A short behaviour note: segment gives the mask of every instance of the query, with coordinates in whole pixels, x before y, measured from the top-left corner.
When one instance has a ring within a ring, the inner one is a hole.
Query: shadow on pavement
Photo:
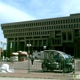
[[[30,70],[30,72],[41,73],[64,73],[61,71],[56,70],[54,71],[48,71],[44,72],[41,70]],[[71,72],[66,72],[69,73],[73,73]]]

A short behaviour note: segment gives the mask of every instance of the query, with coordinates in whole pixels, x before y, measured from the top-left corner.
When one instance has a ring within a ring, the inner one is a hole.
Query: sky
[[[69,16],[70,14],[79,13],[80,13],[80,0],[0,0],[0,25],[4,23],[8,23],[17,22],[23,21],[34,20],[48,18],[53,18],[60,17]],[[3,31],[1,29],[1,25],[0,27],[0,41],[6,41],[5,37],[4,39]]]

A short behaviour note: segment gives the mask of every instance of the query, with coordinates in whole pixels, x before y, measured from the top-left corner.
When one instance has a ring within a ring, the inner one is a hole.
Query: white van
[[[42,51],[38,52],[37,51],[33,52],[33,54],[36,60],[37,59],[43,59],[44,57],[44,52]]]

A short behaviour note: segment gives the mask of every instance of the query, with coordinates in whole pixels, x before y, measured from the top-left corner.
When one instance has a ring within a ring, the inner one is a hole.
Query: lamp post
[[[8,45],[7,44],[6,42],[3,42],[3,49],[4,51],[4,46]],[[7,53],[5,53],[6,55],[7,58]]]
[[[2,50],[3,52],[2,59],[4,62],[4,45],[8,44],[7,43],[2,41],[0,41],[2,45]],[[7,57],[7,54],[6,55]]]
[[[2,46],[1,48],[0,51],[1,49],[0,53],[0,57],[1,59],[1,55],[3,48],[2,50]],[[2,41],[0,41],[0,44],[2,44]]]
[[[29,47],[31,47],[31,44],[27,44],[28,50],[28,56],[29,54],[28,59],[28,73],[30,73],[30,52]]]

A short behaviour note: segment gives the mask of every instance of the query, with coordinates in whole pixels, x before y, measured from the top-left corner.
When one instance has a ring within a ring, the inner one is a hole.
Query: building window
[[[65,41],[66,39],[66,32],[63,32],[62,35],[62,40]]]
[[[74,28],[77,28],[78,26],[78,24],[74,24]]]
[[[61,22],[62,24],[62,19]]]
[[[79,22],[79,19],[77,17],[76,22]]]
[[[57,20],[56,23],[57,25]]]
[[[69,23],[69,28],[71,28],[71,27]]]
[[[79,29],[75,29],[75,36],[79,36]]]
[[[53,21],[51,21],[51,24],[53,24]]]
[[[72,20],[68,19],[68,23],[72,22],[70,21]]]
[[[55,22],[54,20],[54,24],[57,24]]]
[[[39,40],[39,46],[43,45],[42,44],[42,40]]]
[[[46,40],[43,40],[43,45],[46,45]]]
[[[63,28],[63,25],[61,25],[61,28]]]
[[[73,24],[71,24],[71,28],[73,28]]]
[[[54,30],[56,27],[57,26],[54,26]]]
[[[33,40],[30,41],[31,45],[33,45]]]
[[[66,25],[66,28],[68,28],[68,25]]]
[[[69,41],[72,40],[72,34],[73,33],[69,32],[66,34],[68,35],[68,39]]]
[[[38,40],[35,40],[35,46],[38,45]]]
[[[65,28],[66,28],[65,24],[64,27]]]
[[[79,17],[79,21],[80,23],[80,19]]]
[[[74,22],[77,22],[75,21],[77,20],[73,19]]]
[[[63,23],[65,23],[65,20],[63,20]]]

